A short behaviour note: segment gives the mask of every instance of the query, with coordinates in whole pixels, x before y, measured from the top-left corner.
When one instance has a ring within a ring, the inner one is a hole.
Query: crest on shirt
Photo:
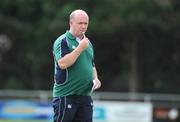
[[[72,106],[73,105],[69,104],[68,103],[67,108],[72,108]]]
[[[77,47],[73,45],[72,44],[72,49],[75,49]]]

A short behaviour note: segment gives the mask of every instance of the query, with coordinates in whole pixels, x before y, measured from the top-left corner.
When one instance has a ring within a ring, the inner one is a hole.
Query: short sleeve
[[[57,61],[62,57],[68,53],[69,53],[69,50],[66,38],[62,39],[59,39],[55,41],[53,48],[53,54],[56,61]]]

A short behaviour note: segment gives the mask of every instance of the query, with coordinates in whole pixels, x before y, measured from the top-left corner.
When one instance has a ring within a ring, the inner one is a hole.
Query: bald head
[[[70,28],[70,32],[76,37],[82,37],[87,30],[89,22],[89,17],[86,12],[80,9],[76,10],[74,10],[70,15],[69,22]]]
[[[70,14],[69,20],[70,19],[71,20],[77,17],[78,16],[87,16],[85,17],[89,18],[87,13],[83,10],[79,9],[75,10]]]

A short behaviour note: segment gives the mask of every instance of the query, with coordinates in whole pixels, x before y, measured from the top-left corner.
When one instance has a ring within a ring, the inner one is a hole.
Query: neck
[[[84,35],[83,34],[79,35],[77,35],[74,33],[73,32],[70,28],[69,32],[76,38],[83,39],[84,37]]]

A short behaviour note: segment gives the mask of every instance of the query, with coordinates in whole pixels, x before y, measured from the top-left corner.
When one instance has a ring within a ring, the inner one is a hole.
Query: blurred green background
[[[39,89],[46,90],[51,90],[53,83],[53,63],[52,46],[55,39],[69,28],[68,23],[69,14],[74,10],[79,8],[87,11],[90,17],[90,23],[87,35],[93,43],[95,51],[95,61],[98,72],[103,85],[99,91],[141,92],[157,93],[180,93],[179,84],[180,86],[180,47],[180,4],[179,0],[96,0],[74,0],[72,1],[64,0],[1,0],[0,5],[0,80],[1,82],[0,89],[20,89],[35,90]]]

